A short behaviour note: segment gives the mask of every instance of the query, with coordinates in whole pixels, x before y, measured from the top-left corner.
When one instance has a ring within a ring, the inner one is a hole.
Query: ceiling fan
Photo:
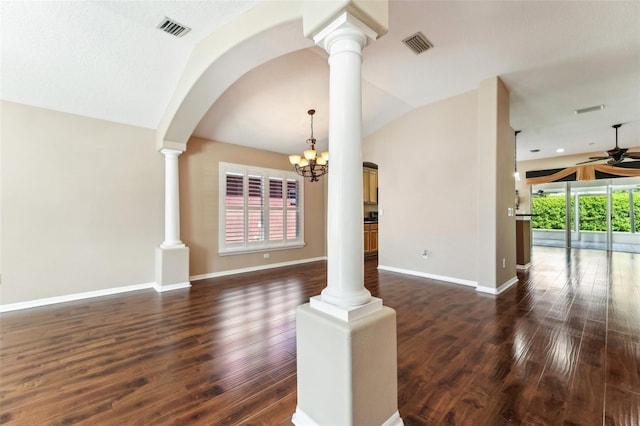
[[[615,147],[607,151],[608,156],[589,157],[590,159],[583,162],[577,163],[577,165],[589,163],[601,160],[608,160],[607,164],[611,165],[615,165],[619,164],[623,162],[625,158],[640,159],[640,152],[626,152],[629,150],[626,148],[620,148],[618,145],[618,128],[622,126],[622,124],[616,124],[612,126],[615,130],[616,136],[615,143]]]

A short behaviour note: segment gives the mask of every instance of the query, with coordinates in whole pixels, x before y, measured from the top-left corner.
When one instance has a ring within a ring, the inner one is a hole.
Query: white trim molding
[[[382,426],[402,426],[404,425],[403,420],[402,420],[398,411],[396,411],[393,415],[382,424]]]
[[[393,267],[391,266],[379,265],[377,269],[409,275],[410,275],[442,281],[472,287],[477,287],[477,282],[469,280],[452,277],[433,274],[422,272]]]
[[[0,305],[0,312],[6,312],[32,308],[80,300],[93,298],[110,295],[128,292],[155,288],[156,283],[147,283],[106,289],[67,295],[33,300],[29,301]]]
[[[522,265],[516,264],[516,269],[518,270],[525,271],[531,268],[532,264],[530,261],[528,264]]]
[[[318,426],[320,425],[316,422],[309,416],[298,407],[296,407],[296,410],[293,415],[291,421],[295,426]]]
[[[506,282],[500,286],[496,288],[487,287],[478,285],[476,289],[479,292],[495,295],[498,295],[502,293],[518,282],[518,276],[513,277]]]
[[[494,295],[498,295],[505,291],[518,282],[518,277],[516,276],[509,279],[508,281],[496,288],[488,287],[479,285],[477,282],[469,280],[451,277],[432,274],[388,266],[383,265],[379,265],[377,269],[381,270],[426,278],[477,288],[476,291]]]
[[[296,410],[292,417],[291,422],[296,426],[318,426],[320,425],[298,407],[296,407]],[[381,426],[402,426],[404,425],[403,421],[400,416],[397,410],[391,417],[384,422]]]
[[[322,257],[308,258],[305,259],[290,261],[250,267],[223,271],[190,276],[190,280],[194,281],[212,278],[216,278],[231,275],[249,272],[253,272],[270,269],[307,263],[327,260],[326,256]]]
[[[187,282],[181,283],[172,284],[163,286],[161,286],[156,283],[154,283],[153,287],[156,291],[160,293],[174,290],[187,288],[191,287],[191,284],[188,280]]]

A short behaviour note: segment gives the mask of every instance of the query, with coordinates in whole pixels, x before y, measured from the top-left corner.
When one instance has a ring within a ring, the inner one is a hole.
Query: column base
[[[348,321],[343,320],[305,304],[297,308],[296,316],[298,403],[292,422],[297,426],[310,425],[342,425],[346,426],[403,425],[397,409],[397,368],[396,315],[393,309],[383,306],[370,313]]]
[[[293,415],[291,421],[296,426],[321,426],[317,423],[301,410],[297,409]],[[381,426],[400,426],[404,425],[404,424],[397,410],[388,420],[381,424]]]
[[[155,287],[156,291],[161,292],[190,287],[189,274],[189,247],[179,247],[170,248],[156,247],[155,282]]]
[[[351,321],[365,316],[382,308],[383,306],[382,299],[373,297],[371,297],[369,302],[363,305],[350,307],[345,308],[328,303],[323,300],[323,296],[314,296],[310,298],[310,304],[311,308],[316,309],[344,321]]]

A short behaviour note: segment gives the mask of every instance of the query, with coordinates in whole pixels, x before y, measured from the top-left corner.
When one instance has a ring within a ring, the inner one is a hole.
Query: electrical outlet
[[[422,257],[425,259],[429,258],[428,257],[428,253],[426,249],[425,249],[422,254]]]
[[[269,259],[270,257],[270,253],[264,253],[263,258],[265,259]]]
[[[502,267],[505,268],[506,268],[506,260],[504,257],[502,260]]]

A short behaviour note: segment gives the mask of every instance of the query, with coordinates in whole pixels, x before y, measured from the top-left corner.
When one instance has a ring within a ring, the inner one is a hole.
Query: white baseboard
[[[295,265],[325,260],[328,258],[324,257],[319,257],[290,261],[257,266],[237,269],[190,276],[190,280],[193,281],[205,279],[214,278],[243,273],[259,271],[263,270]]]
[[[296,426],[318,426],[320,425],[316,422],[309,416],[298,407],[296,407],[296,410],[292,417],[291,422]]]
[[[491,294],[498,295],[505,291],[518,282],[517,276],[513,277],[499,287],[495,288],[483,286],[478,285],[476,289],[479,292]]]
[[[152,282],[153,283],[149,283],[113,288],[100,290],[73,294],[48,298],[39,299],[28,301],[9,304],[0,305],[0,312],[6,312],[37,307],[73,301],[98,297],[134,291],[155,288],[156,284]]]
[[[532,264],[530,261],[528,264],[522,265],[516,264],[516,269],[519,270],[527,270],[531,268]]]
[[[296,407],[296,410],[291,419],[292,423],[296,426],[318,426],[320,425],[298,407]],[[392,416],[383,423],[382,426],[403,426],[403,422],[397,410]]]
[[[476,288],[476,291],[496,295],[500,294],[518,282],[517,276],[510,279],[499,287],[495,288],[478,285],[478,283],[474,281],[439,275],[404,269],[383,265],[379,265],[378,269],[387,271],[416,276],[463,285]]]
[[[388,266],[383,265],[379,265],[377,269],[393,272],[409,275],[417,276],[436,280],[448,282],[461,285],[473,287],[477,287],[477,282],[469,280],[446,276],[431,274],[423,272],[404,269]]]
[[[403,426],[404,424],[400,416],[398,411],[396,411],[391,417],[384,422],[382,426]]]
[[[187,288],[191,287],[191,283],[187,281],[187,282],[168,285],[161,286],[156,283],[154,283],[153,288],[158,292],[163,292]]]

